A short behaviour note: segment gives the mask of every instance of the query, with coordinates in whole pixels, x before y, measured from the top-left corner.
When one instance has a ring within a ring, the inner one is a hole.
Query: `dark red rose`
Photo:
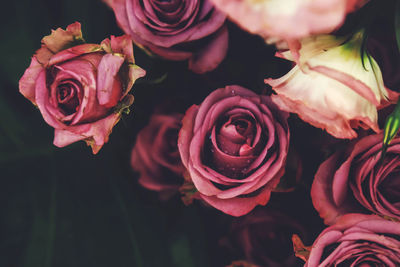
[[[153,114],[147,126],[138,133],[135,145],[132,150],[131,163],[132,168],[140,173],[139,183],[144,187],[148,189],[160,192],[162,198],[167,198],[178,191],[183,182],[183,172],[184,168],[181,162],[177,144],[178,134],[181,124],[182,114],[174,113],[176,114]]]
[[[234,220],[227,238],[222,239],[222,246],[227,247],[234,258],[242,257],[252,263],[262,267],[288,267],[301,266],[301,260],[295,257],[292,247],[291,238],[293,234],[300,234],[304,239],[305,231],[303,227],[285,214],[269,209],[258,209],[243,217]]]

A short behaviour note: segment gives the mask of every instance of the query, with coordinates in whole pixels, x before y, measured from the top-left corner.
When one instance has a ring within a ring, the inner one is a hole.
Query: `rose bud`
[[[314,242],[312,246],[308,247],[303,246],[302,243],[295,239],[294,246],[296,250],[296,255],[306,260],[305,267],[330,266],[400,266],[400,223],[387,220],[375,215],[366,215],[354,214],[348,214],[342,217],[333,225],[324,230],[317,238]]]
[[[267,204],[272,190],[276,187],[285,171],[285,166],[289,143],[289,131],[287,121],[288,114],[279,110],[268,96],[260,96],[249,90],[236,85],[232,85],[216,90],[207,97],[200,106],[194,105],[188,109],[182,122],[182,127],[179,133],[178,146],[182,161],[189,177],[198,191],[202,200],[225,213],[235,216],[241,216],[251,211],[255,206]]]
[[[178,135],[181,125],[182,114],[175,113],[173,114],[156,114],[152,115],[147,126],[138,133],[135,144],[132,151],[131,158],[131,165],[134,170],[140,173],[139,183],[145,188],[159,192],[161,199],[167,199],[174,194],[178,192],[179,187],[184,183],[183,174],[184,168],[181,161],[177,145]]]
[[[301,49],[293,55],[288,51],[278,55],[298,63],[289,73],[278,79],[266,79],[265,82],[270,85],[277,94],[272,96],[273,101],[283,110],[299,114],[300,118],[316,127],[324,129],[330,134],[337,138],[345,138],[349,139],[357,137],[357,133],[352,129],[360,127],[364,129],[371,129],[379,133],[377,109],[387,104],[389,100],[393,101],[396,97],[393,92],[386,89],[383,83],[381,72],[376,62],[367,52],[361,53],[363,33],[356,33],[352,39],[347,41],[343,38],[338,38],[328,35],[306,38],[301,41]]]
[[[276,41],[297,39],[309,36],[313,34],[329,33],[341,26],[345,20],[346,14],[353,11],[362,5],[367,1],[361,0],[316,0],[312,1],[304,0],[287,1],[277,0],[262,0],[258,1],[238,0],[211,0],[219,10],[227,14],[229,18],[250,33],[257,34],[271,42],[272,38]]]
[[[134,96],[128,95],[136,79],[145,75],[145,71],[136,65],[134,60],[132,42],[128,36],[114,37],[105,40],[100,44],[87,44],[83,41],[80,23],[76,22],[68,26],[66,30],[59,28],[42,39],[42,46],[34,55],[30,65],[20,80],[19,85],[20,92],[35,105],[38,107],[45,121],[55,129],[54,145],[62,147],[83,139],[91,147],[95,155],[107,141],[114,125],[120,120],[122,110],[131,104]]]
[[[208,0],[173,0],[169,1],[151,0],[104,0],[113,10],[115,14],[117,22],[124,32],[130,35],[136,44],[163,58],[170,60],[188,60],[189,64],[189,69],[197,73],[203,73],[212,70],[217,67],[224,58],[227,52],[228,42],[228,32],[225,23],[226,15],[216,10]]]
[[[383,134],[365,136],[353,144],[343,151],[338,151],[321,164],[315,176],[311,192],[312,199],[314,206],[324,220],[325,224],[331,225],[341,216],[347,213],[361,212],[366,213],[375,213],[384,216],[400,219],[400,181],[399,177],[400,163],[400,138],[398,137],[392,140],[391,144],[388,148],[385,156],[381,163],[381,154]]]
[[[265,266],[272,267],[276,266],[285,267],[301,266],[301,260],[296,258],[292,248],[291,239],[293,234],[300,234],[304,237],[305,231],[303,227],[292,219],[284,214],[277,211],[266,209],[255,209],[252,213],[234,220],[229,231],[229,236],[221,240],[221,245],[227,248],[234,257],[243,257],[248,261],[259,266]]]

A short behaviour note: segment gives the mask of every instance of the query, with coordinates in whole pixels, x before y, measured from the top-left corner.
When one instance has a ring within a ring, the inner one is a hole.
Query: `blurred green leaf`
[[[172,243],[170,247],[170,249],[172,256],[174,266],[179,267],[192,267],[196,266],[193,261],[191,254],[190,248],[190,244],[188,238],[184,235],[179,235],[181,236],[176,236]]]
[[[399,130],[400,126],[400,101],[399,101],[396,106],[393,112],[387,117],[384,128],[384,134],[383,143],[381,151],[381,157],[380,161],[382,162],[385,156],[387,149],[391,142],[396,136]]]

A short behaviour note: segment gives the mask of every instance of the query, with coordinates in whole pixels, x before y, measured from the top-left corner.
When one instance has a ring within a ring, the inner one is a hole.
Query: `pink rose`
[[[278,79],[266,79],[265,82],[270,85],[277,94],[272,96],[272,100],[283,110],[299,114],[300,118],[316,127],[324,129],[330,134],[337,138],[345,138],[349,139],[357,137],[357,133],[352,128],[371,129],[379,133],[377,109],[385,105],[397,97],[384,86],[381,72],[378,65],[373,58],[366,53],[361,54],[363,36],[361,32],[354,35],[352,39],[348,40],[329,35],[315,36],[301,40],[301,47],[297,53],[284,52],[277,55],[298,63],[290,72]]]
[[[111,35],[111,39],[106,39],[100,44],[86,44],[75,45],[83,42],[80,23],[76,22],[68,26],[66,30],[58,29],[42,39],[42,46],[34,55],[30,65],[20,80],[19,85],[20,92],[35,105],[38,107],[45,121],[55,129],[54,145],[62,147],[83,139],[91,147],[95,155],[107,141],[113,127],[119,120],[121,116],[121,108],[129,106],[134,98],[128,94],[136,79],[145,75],[145,71],[134,64],[133,50],[131,39],[127,36],[115,37]]]
[[[257,1],[241,0],[211,0],[221,11],[226,13],[232,21],[238,24],[244,29],[254,34],[258,34],[267,39],[274,38],[289,40],[302,38],[314,34],[329,33],[341,26],[347,13],[351,12],[367,1],[360,0],[316,0],[312,1],[306,0],[292,0],[288,1],[276,0],[261,0]]]
[[[342,266],[388,266],[394,267],[400,265],[400,223],[387,220],[375,215],[347,214],[340,219],[337,223],[324,230],[313,243],[312,247],[299,247],[303,255],[305,251],[310,250],[308,256],[299,256],[303,258],[308,258],[305,267]]]
[[[216,90],[207,97],[200,106],[194,105],[186,112],[179,135],[178,146],[183,163],[192,181],[199,192],[202,199],[212,206],[228,214],[235,216],[240,216],[250,212],[256,205],[265,205],[269,200],[271,192],[277,185],[284,172],[289,143],[289,131],[287,121],[288,114],[279,110],[267,96],[260,96],[249,90],[236,85],[232,85]]]
[[[400,219],[400,181],[399,177],[400,163],[400,138],[396,138],[392,141],[382,164],[380,162],[383,134],[367,136],[359,140],[344,151],[338,151],[321,164],[316,174],[312,187],[311,194],[314,206],[324,220],[326,224],[332,224],[341,216],[347,213],[354,212],[372,212],[384,216],[389,216],[395,218]]]
[[[136,43],[144,47],[154,53],[166,59],[173,60],[189,60],[189,68],[195,72],[202,73],[212,70],[217,67],[224,58],[226,54],[228,45],[228,32],[225,23],[226,16],[222,13],[216,10],[208,0],[173,0],[169,1],[149,0],[104,0],[114,10],[117,21],[122,29],[133,38]]]
[[[255,209],[252,213],[234,220],[231,226],[228,237],[221,240],[221,244],[228,249],[231,253],[237,259],[241,257],[252,263],[260,266],[277,267],[287,267],[298,266],[300,260],[296,258],[292,248],[291,240],[292,234],[300,234],[304,236],[305,229],[291,218],[282,213],[273,210],[265,209]]]
[[[147,126],[138,133],[135,145],[132,151],[131,160],[131,164],[132,168],[140,173],[139,183],[144,187],[148,189],[160,192],[160,197],[165,199],[178,192],[179,187],[183,184],[183,172],[184,168],[181,162],[177,145],[178,133],[180,129],[183,115],[177,113],[169,115],[159,114],[152,115]]]

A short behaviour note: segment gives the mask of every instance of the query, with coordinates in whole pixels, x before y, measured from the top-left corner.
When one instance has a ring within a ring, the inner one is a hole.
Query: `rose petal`
[[[203,200],[214,207],[229,215],[237,217],[242,216],[248,213],[252,210],[258,205],[265,205],[269,200],[271,191],[264,189],[255,196],[253,197],[249,197],[226,199],[221,199],[217,197],[213,196],[200,195]]]
[[[36,104],[35,97],[35,90],[36,80],[37,80],[40,73],[43,69],[42,65],[39,63],[35,57],[33,57],[30,65],[25,71],[19,82],[19,90],[21,94],[22,94],[29,100],[34,104]]]
[[[66,49],[69,45],[73,44],[75,40],[83,39],[82,38],[81,25],[78,21],[74,23],[69,25],[66,30],[59,28],[54,31],[53,29],[51,35],[45,36],[42,40],[42,42],[46,47],[48,49],[54,54],[55,54],[62,50]]]
[[[216,68],[222,61],[225,57],[228,49],[228,31],[226,25],[214,35],[216,36],[205,46],[198,52],[192,56],[189,60],[189,69],[197,73],[204,73],[212,70]]]
[[[112,107],[116,105],[120,99],[122,93],[121,91],[121,87],[118,75],[120,68],[124,62],[124,58],[123,57],[111,54],[105,54],[102,58],[98,67],[97,84],[97,97],[99,104],[108,107]]]

